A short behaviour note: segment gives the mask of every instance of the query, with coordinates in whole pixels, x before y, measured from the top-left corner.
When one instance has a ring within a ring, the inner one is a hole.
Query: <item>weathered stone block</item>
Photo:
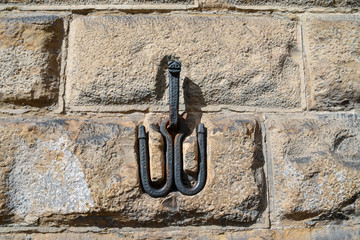
[[[314,225],[317,221],[339,219],[349,219],[353,216],[358,216],[359,208],[358,204],[360,185],[360,147],[360,116],[353,114],[336,114],[330,115],[306,116],[302,119],[300,115],[290,116],[271,117],[266,121],[273,173],[273,189],[276,221],[281,220],[312,220]]]
[[[306,15],[304,22],[304,38],[307,63],[307,89],[308,105],[310,109],[321,110],[333,110],[359,108],[360,104],[360,82],[359,78],[360,74],[360,17],[355,15]]]
[[[246,225],[264,221],[261,217],[266,207],[265,184],[260,130],[255,120],[244,120],[241,115],[206,115],[200,119],[208,129],[207,136],[207,182],[205,188],[196,196],[185,196],[177,192],[171,192],[168,196],[161,198],[153,198],[143,192],[140,186],[137,153],[136,128],[140,123],[150,122],[142,115],[137,114],[117,119],[97,119],[93,120],[79,119],[30,119],[25,121],[20,119],[1,119],[0,124],[0,157],[2,181],[0,183],[2,221],[29,224],[49,224],[53,225],[64,224],[80,226],[84,225],[109,226],[143,226],[186,225],[209,223],[219,225],[225,223],[230,224]],[[194,125],[189,124],[190,131]]]
[[[11,4],[15,4],[38,5],[105,5],[109,4],[114,5],[121,5],[148,4],[191,4],[194,2],[191,0],[38,0],[34,1],[18,0],[2,0],[1,3]]]
[[[166,106],[168,101],[167,80],[167,61],[176,55],[182,62],[181,82],[182,90],[181,103],[195,107],[204,107],[208,105],[233,105],[272,108],[300,108],[300,79],[299,62],[301,62],[301,55],[298,49],[297,24],[289,19],[272,17],[206,16],[175,15],[171,16],[140,16],[96,16],[78,17],[71,23],[69,37],[69,54],[67,70],[67,93],[66,100],[71,110],[79,111],[88,110],[124,111],[146,107]]]
[[[332,1],[326,0],[227,0],[229,3],[237,5],[250,5],[271,6],[280,6],[284,7],[289,6],[310,7],[358,7],[360,6],[360,2],[355,0],[336,0]]]
[[[61,49],[63,34],[63,22],[60,17],[53,15],[28,14],[24,15],[9,14],[0,16],[0,104],[7,104],[41,106],[51,105],[57,100],[59,84],[60,61],[59,56]]]
[[[316,239],[337,240],[341,239],[352,240],[358,240],[360,237],[360,229],[358,225],[351,226],[333,225],[333,226],[311,227],[306,227],[259,229],[248,229],[245,231],[238,227],[230,227],[204,226],[196,227],[192,226],[182,227],[146,228],[109,228],[87,227],[71,227],[67,228],[63,227],[58,228],[52,227],[9,227],[1,228],[1,239],[8,240],[21,240],[25,239],[42,240],[54,239],[65,240],[71,239],[82,240],[86,240],[90,239],[95,240],[140,239],[193,239],[197,240],[204,239],[225,239],[278,240],[301,240]]]

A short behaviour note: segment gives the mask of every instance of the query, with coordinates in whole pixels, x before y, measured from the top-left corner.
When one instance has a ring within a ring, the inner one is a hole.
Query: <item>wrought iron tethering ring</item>
[[[205,185],[206,181],[206,147],[205,136],[206,134],[204,125],[200,123],[197,129],[198,161],[198,171],[196,184],[192,187],[186,186],[183,181],[182,143],[186,133],[186,127],[184,119],[178,115],[179,101],[179,79],[181,68],[181,62],[177,61],[168,61],[169,79],[169,117],[161,122],[160,128],[160,132],[164,138],[166,146],[165,163],[165,183],[159,188],[154,187],[150,177],[150,173],[148,148],[145,127],[141,125],[138,130],[140,174],[141,182],[144,191],[153,197],[161,197],[166,195],[174,188],[174,182],[178,191],[185,195],[194,195],[201,191]]]

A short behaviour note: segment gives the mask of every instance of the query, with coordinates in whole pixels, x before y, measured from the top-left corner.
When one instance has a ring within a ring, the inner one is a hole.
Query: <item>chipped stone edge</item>
[[[168,105],[161,105],[143,104],[138,105],[118,105],[96,106],[69,106],[67,111],[72,112],[86,112],[93,113],[91,112],[104,113],[112,113],[131,112],[135,111],[146,112],[168,112],[169,110]],[[257,107],[253,107],[234,105],[209,105],[205,107],[195,105],[191,105],[192,110],[189,111],[194,112],[219,112],[223,110],[228,110],[236,112],[245,113],[260,113],[283,112],[288,112],[293,113],[302,112],[301,107],[297,108],[288,108],[290,109],[282,108],[271,108]],[[184,111],[185,113],[186,108],[185,104],[179,104],[179,110],[181,115]]]
[[[267,169],[267,181],[269,182],[268,191],[268,195],[269,215],[269,220],[272,226],[274,224],[279,225],[279,224],[273,213],[275,212],[275,199],[274,194],[275,196],[274,185],[273,164],[273,158],[271,152],[271,143],[269,140],[269,131],[267,121],[269,121],[269,117],[267,113],[262,115],[263,119],[264,131],[263,136],[265,143],[264,156],[266,157]],[[276,116],[278,115],[277,113]]]
[[[248,230],[253,231],[257,231],[265,233],[278,232],[283,232],[291,230],[298,231],[307,231],[315,235],[317,231],[328,231],[345,230],[360,229],[359,225],[349,226],[340,225],[336,226],[325,226],[309,228],[310,227],[274,227],[270,229],[256,228],[258,229],[247,229],[235,227],[200,226],[198,227],[193,226],[183,227],[167,227],[161,228],[161,232],[170,234],[175,233],[185,235],[188,233],[195,233],[200,232],[204,234],[218,234],[222,235],[225,233],[242,234],[246,234]],[[37,233],[46,234],[57,233],[59,234],[63,233],[94,234],[98,233],[103,234],[135,234],[140,232],[149,235],[158,233],[160,229],[156,228],[134,228],[128,227],[110,228],[88,227],[28,227],[15,226],[11,227],[0,227],[0,235],[11,234],[30,234]],[[356,230],[351,232],[356,236]],[[285,239],[291,239],[290,237]]]
[[[300,15],[300,20],[298,24],[298,38],[301,40],[297,43],[299,44],[299,48],[301,52],[301,61],[300,66],[301,70],[300,77],[300,85],[301,89],[300,90],[301,104],[302,108],[304,111],[308,110],[307,97],[307,77],[306,73],[307,61],[305,48],[304,41],[304,35],[303,22],[301,17]]]
[[[0,227],[0,234],[17,233],[59,233],[63,232],[80,233],[122,233],[120,232],[128,233],[145,232],[150,233],[159,230],[158,228],[147,228],[125,227],[111,228],[89,227],[74,227],[70,226],[66,227],[31,227],[19,226],[13,225],[15,226]],[[160,229],[165,232],[169,232],[173,231],[180,232],[190,232],[199,231],[207,233],[215,232],[219,233],[226,232],[243,232],[247,230],[266,230],[269,228],[253,228],[245,227],[227,226],[223,226],[212,225],[208,226],[185,226],[177,227],[179,226],[164,227]]]
[[[268,159],[266,155],[266,148],[267,150],[266,144],[264,141],[265,127],[263,118],[259,115],[251,113],[242,113],[230,112],[225,114],[233,115],[237,116],[237,119],[242,119],[250,121],[254,121],[258,124],[259,130],[258,134],[261,133],[261,140],[264,163],[263,167],[265,185],[264,190],[266,195],[264,200],[266,204],[266,207],[262,213],[257,219],[255,223],[250,226],[246,227],[232,227],[238,231],[258,229],[271,229],[270,214],[270,210],[269,201],[270,203],[269,194],[269,184],[268,178],[269,180],[268,171],[268,162],[267,164]],[[215,226],[221,229],[228,228],[223,226]]]
[[[57,109],[55,109],[54,113],[56,113],[60,114],[65,112],[65,98],[66,80],[67,74],[66,76],[66,72],[68,53],[68,37],[70,26],[70,22],[68,18],[70,16],[63,17],[63,19],[64,35],[61,48],[60,71],[59,87],[58,98]]]
[[[353,7],[355,8],[347,7],[314,7],[298,6],[294,7],[290,6],[284,6],[268,5],[264,6],[250,5],[246,6],[236,5],[231,5],[238,11],[260,11],[279,12],[283,12],[302,13],[306,12],[313,13],[353,13],[358,12],[360,11],[360,7]]]
[[[194,0],[192,4],[125,4],[91,4],[59,5],[37,5],[15,4],[8,4],[4,3],[0,4],[0,11],[9,11],[13,10],[24,11],[113,11],[161,11],[192,10],[220,10],[244,12],[281,12],[302,13],[306,12],[311,13],[355,13],[360,12],[360,7],[316,7],[300,6],[262,5],[246,5],[230,4],[226,3],[222,4],[214,4],[213,1],[206,1],[199,3],[199,0]]]
[[[265,181],[266,187],[265,185],[266,197],[266,203],[267,205],[265,210],[264,211],[263,217],[265,220],[265,225],[266,223],[268,229],[271,229],[271,209],[272,211],[271,201],[272,197],[271,196],[271,187],[273,186],[272,175],[272,168],[270,167],[270,163],[269,161],[271,160],[268,155],[268,145],[266,141],[267,133],[267,129],[266,129],[264,117],[262,115],[258,115],[260,116],[255,117],[256,121],[258,122],[261,133],[262,145],[262,149],[264,161],[263,169],[265,177]]]
[[[160,10],[158,11],[165,10],[190,10],[197,9],[199,6],[196,1],[193,5],[187,4],[145,4],[125,5],[127,4],[119,5],[27,5],[5,4],[0,4],[0,11],[12,10],[27,11],[76,11],[97,10],[101,11],[108,10]]]

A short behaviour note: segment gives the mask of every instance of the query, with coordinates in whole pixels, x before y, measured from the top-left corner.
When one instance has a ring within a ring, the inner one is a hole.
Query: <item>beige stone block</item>
[[[245,6],[249,5],[254,6],[275,6],[288,7],[286,6],[295,7],[358,7],[360,6],[360,2],[355,0],[336,0],[332,1],[324,0],[227,0],[229,3],[241,6]]]
[[[71,111],[130,111],[136,109],[144,110],[159,107],[167,110],[168,95],[167,60],[177,57],[183,62],[180,82],[180,103],[193,107],[202,108],[208,106],[229,105],[267,108],[300,109],[300,71],[301,53],[298,48],[297,23],[286,18],[268,17],[221,16],[208,15],[196,16],[179,14],[175,15],[97,16],[77,17],[71,23],[69,37],[69,53],[67,71],[67,92],[66,101]]]
[[[359,108],[360,104],[360,19],[358,15],[307,15],[304,19],[304,27],[303,27],[307,66],[307,96],[308,108],[316,110],[334,110]]]
[[[107,228],[105,229],[93,227],[71,227],[65,230],[61,228],[50,228],[46,229],[42,228],[23,228],[9,227],[6,234],[2,231],[1,239],[23,239],[30,238],[36,240],[44,240],[53,239],[66,240],[71,239],[82,240],[86,240],[90,239],[95,240],[136,239],[170,239],[181,240],[188,239],[194,240],[211,239],[220,240],[224,239],[269,240],[303,240],[316,239],[337,240],[341,239],[356,240],[360,237],[359,231],[360,229],[358,225],[350,226],[334,225],[330,226],[307,228],[282,228],[260,229],[245,229],[237,227],[221,227],[211,226],[189,227],[175,227],[153,228]]]
[[[41,14],[1,14],[0,20],[0,105],[15,104],[15,105],[48,106],[56,102],[58,97],[60,67],[60,56],[63,37],[64,33],[63,20],[59,17],[55,15]]]
[[[193,0],[147,0],[143,1],[139,0],[39,0],[35,1],[17,0],[5,0],[1,3],[10,4],[35,5],[123,5],[146,4],[193,4]]]
[[[268,133],[268,139],[273,176],[274,214],[274,223],[283,220],[299,221],[306,220],[307,224],[314,225],[319,221],[350,220],[358,215],[355,211],[358,207],[355,200],[359,197],[360,181],[360,164],[359,160],[360,154],[360,135],[359,114],[309,115],[304,116],[298,115],[270,116],[266,121],[266,126]]]
[[[238,114],[224,115],[220,114],[200,116],[198,120],[204,123],[207,129],[207,181],[204,189],[195,196],[185,196],[175,190],[164,197],[154,198],[143,192],[140,184],[137,153],[136,128],[142,123],[149,129],[149,123],[157,124],[149,119],[157,117],[134,114],[125,117],[93,119],[0,119],[0,159],[2,180],[0,186],[2,217],[4,221],[24,224],[93,226],[140,226],[197,225],[206,223],[218,225],[225,224],[249,225],[257,223],[265,227],[266,191],[260,130],[256,120]],[[193,121],[188,117],[188,126],[191,130]],[[148,134],[154,135],[156,129]]]
[[[117,185],[117,191],[127,191],[129,186],[137,183],[137,176],[136,171],[130,176],[129,168],[137,169],[134,145],[134,124],[125,122],[121,126],[115,123],[58,119],[33,119],[25,121],[9,121],[2,118],[0,128],[1,143],[0,164],[9,164],[0,170],[7,181],[1,181],[1,186],[7,194],[2,200],[6,206],[13,222],[35,223],[41,218],[54,214],[59,215],[88,213],[96,206],[95,204],[101,196],[97,196],[98,191],[107,193],[112,186]],[[10,219],[5,214],[4,218]]]

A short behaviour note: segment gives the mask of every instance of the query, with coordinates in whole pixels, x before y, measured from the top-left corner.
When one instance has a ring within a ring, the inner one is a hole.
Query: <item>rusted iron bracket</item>
[[[160,127],[160,132],[164,139],[166,145],[165,152],[165,182],[161,187],[157,188],[155,187],[150,178],[150,172],[147,135],[144,126],[139,126],[138,134],[140,175],[142,187],[144,191],[153,197],[161,197],[166,195],[171,191],[176,189],[185,195],[194,195],[200,192],[205,187],[207,173],[206,172],[206,129],[202,123],[198,124],[197,134],[198,156],[198,168],[197,181],[194,186],[188,186],[183,182],[183,178],[182,145],[186,132],[186,127],[184,119],[178,115],[179,103],[179,80],[181,68],[181,62],[177,61],[171,61],[168,63],[169,79],[169,118],[162,120]]]

